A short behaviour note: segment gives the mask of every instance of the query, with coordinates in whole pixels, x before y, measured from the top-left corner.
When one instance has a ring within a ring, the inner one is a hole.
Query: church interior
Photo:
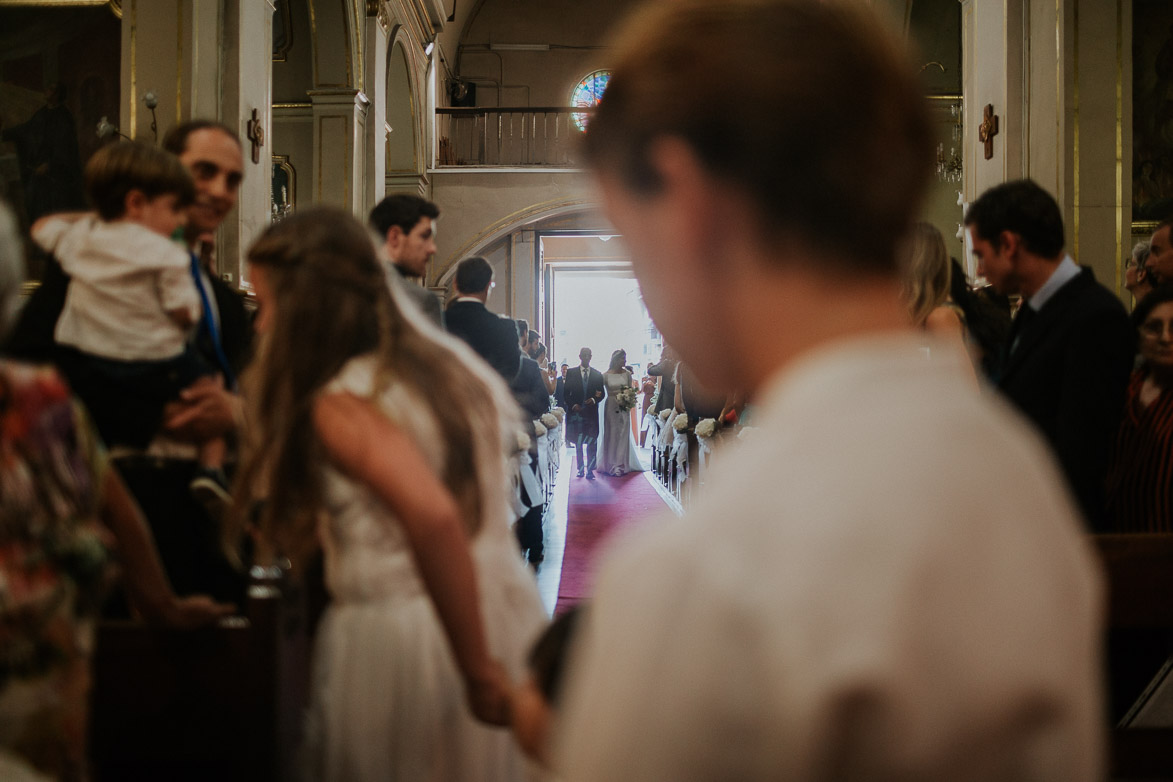
[[[77,184],[87,159],[122,138],[159,146],[170,128],[200,118],[224,124],[241,139],[242,169],[235,206],[215,231],[214,273],[255,311],[260,287],[247,261],[248,250],[269,228],[316,206],[337,207],[362,222],[388,196],[410,195],[435,204],[434,251],[421,277],[409,281],[449,305],[466,294],[456,287],[462,259],[481,256],[492,270],[488,310],[537,331],[549,363],[551,396],[559,364],[576,371],[582,344],[594,344],[594,367],[603,370],[618,346],[644,400],[629,416],[640,472],[587,484],[561,414],[549,405],[535,417],[526,465],[512,488],[517,518],[536,511],[545,553],[529,557],[546,615],[559,615],[592,595],[594,554],[615,529],[688,513],[725,448],[704,422],[736,421],[745,401],[717,398],[710,413],[678,423],[653,369],[666,345],[639,296],[625,239],[604,215],[602,198],[582,159],[581,138],[611,75],[613,30],[636,4],[627,0],[31,0],[0,0],[0,192],[25,236],[38,218],[56,210],[29,186],[29,154],[15,133],[47,109],[64,109],[69,121],[47,154],[75,160]],[[856,0],[909,49],[932,123],[936,158],[919,219],[936,228],[973,289],[985,286],[964,217],[969,206],[991,187],[1014,180],[1033,179],[1058,203],[1067,232],[1067,252],[1131,312],[1137,304],[1126,285],[1134,244],[1148,240],[1173,211],[1173,3],[1158,0]],[[240,613],[199,629],[146,629],[136,619],[102,619],[94,649],[87,761],[95,779],[303,779],[295,749],[302,739],[314,626],[327,598],[313,578],[290,584],[279,567],[256,566]],[[1110,588],[1105,609],[1115,645],[1132,633],[1145,638],[1131,677],[1150,705],[1109,726],[1111,779],[1173,779],[1173,727],[1167,637],[1173,624],[1173,535],[1095,535]],[[33,253],[23,293],[33,296],[46,272]],[[784,122],[750,104],[743,111],[756,123]],[[598,297],[625,303],[590,321]],[[857,107],[844,100],[840,122],[858,122]],[[88,779],[74,768],[53,776],[14,779]],[[0,715],[0,777],[4,776],[5,721]]]

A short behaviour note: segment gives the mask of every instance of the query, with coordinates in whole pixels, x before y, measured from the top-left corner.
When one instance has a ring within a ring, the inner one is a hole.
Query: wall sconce
[[[156,109],[158,105],[158,101],[157,97],[151,90],[144,94],[142,99],[145,106],[151,113],[152,119],[150,127],[156,144],[158,143],[157,121],[156,116]]]
[[[425,56],[430,57],[435,47],[435,37],[433,36],[426,44],[424,48]]]
[[[116,135],[128,140],[132,140],[127,136],[120,132],[116,126],[109,122],[107,116],[102,116],[96,126],[96,134],[98,138],[105,139],[113,135]]]

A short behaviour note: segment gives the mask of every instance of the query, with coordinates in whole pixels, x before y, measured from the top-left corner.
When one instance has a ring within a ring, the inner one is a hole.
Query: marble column
[[[313,114],[314,159],[312,177],[312,202],[331,204],[349,210],[361,219],[365,217],[364,210],[366,199],[364,188],[367,148],[366,122],[370,102],[364,92],[351,88],[309,91]]]
[[[389,131],[387,121],[387,63],[389,43],[388,38],[388,22],[385,12],[367,16],[365,23],[365,51],[368,95],[370,102],[365,124],[365,155],[367,163],[362,191],[362,206],[361,211],[364,215],[383,198],[385,189],[386,163],[386,146]]]
[[[1102,284],[1122,294],[1123,267],[1131,244],[1131,0],[1006,0],[1002,3],[962,0],[965,194],[970,202],[991,186],[1009,180],[1029,176],[1055,196],[1064,213],[1068,252],[1080,263],[1091,267]],[[1000,121],[991,159],[987,160],[979,133],[983,107],[991,103]]]

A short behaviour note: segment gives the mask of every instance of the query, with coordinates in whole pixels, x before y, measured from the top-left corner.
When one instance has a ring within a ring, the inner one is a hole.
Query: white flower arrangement
[[[688,415],[685,413],[680,413],[674,418],[672,425],[674,430],[678,432],[685,432],[688,428]]]
[[[659,413],[659,419],[663,422],[667,422],[672,413],[672,408],[666,408]]]
[[[561,407],[556,407],[552,409],[552,413],[560,423],[564,420],[566,413],[565,409]]]
[[[697,423],[695,430],[696,435],[701,438],[709,438],[713,437],[717,430],[717,421],[712,418],[705,418]]]
[[[526,432],[519,430],[517,432],[517,447],[518,451],[529,451],[532,446],[532,440]]]
[[[545,435],[548,431],[541,421],[534,421],[533,423],[535,431],[535,435],[538,437]]]
[[[616,402],[619,409],[625,412],[632,410],[638,402],[638,396],[635,388],[629,387],[624,387],[615,393]]]
[[[553,413],[544,413],[540,419],[541,423],[548,429],[554,429],[559,426],[560,420]]]

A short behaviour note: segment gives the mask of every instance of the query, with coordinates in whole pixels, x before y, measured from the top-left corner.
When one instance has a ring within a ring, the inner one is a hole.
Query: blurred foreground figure
[[[651,317],[701,382],[715,391],[750,390],[758,429],[717,466],[684,520],[649,527],[618,544],[601,568],[596,598],[573,656],[555,758],[564,780],[580,780],[1069,780],[1098,780],[1102,761],[1099,673],[1100,582],[1073,506],[1044,444],[1007,405],[981,396],[945,350],[927,362],[901,299],[894,249],[911,224],[929,171],[933,144],[914,72],[866,11],[812,0],[664,0],[635,17],[616,46],[614,74],[585,138],[610,218],[627,240]],[[843,122],[842,105],[854,107],[854,121]]]

